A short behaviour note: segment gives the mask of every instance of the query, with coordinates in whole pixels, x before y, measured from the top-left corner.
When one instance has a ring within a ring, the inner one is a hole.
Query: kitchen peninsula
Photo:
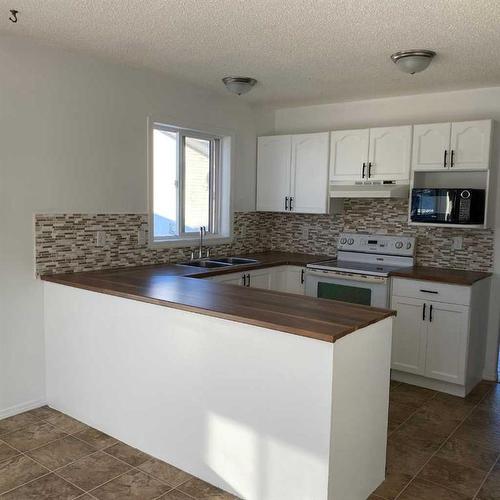
[[[363,500],[384,480],[392,325],[392,311],[272,291],[233,286],[205,279],[228,271],[219,269],[203,269],[179,265],[159,265],[113,270],[44,276],[47,355],[47,399],[51,406],[245,499],[294,499]],[[231,271],[285,265],[305,265],[319,257],[274,252],[253,256],[259,264],[232,267]]]

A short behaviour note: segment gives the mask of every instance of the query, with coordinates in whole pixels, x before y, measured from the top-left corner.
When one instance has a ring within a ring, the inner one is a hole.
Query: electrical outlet
[[[457,250],[462,250],[463,248],[463,237],[461,236],[457,236],[452,238],[452,250],[456,251]]]
[[[305,240],[309,239],[309,227],[303,227],[301,231],[301,238]]]
[[[247,229],[245,225],[243,225],[240,230],[240,236],[243,238],[247,237],[246,236],[247,230],[245,229]]]
[[[104,247],[106,243],[106,232],[101,230],[96,232],[96,246],[99,247]]]

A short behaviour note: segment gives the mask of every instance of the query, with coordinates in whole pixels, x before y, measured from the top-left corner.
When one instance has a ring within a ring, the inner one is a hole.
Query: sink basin
[[[206,268],[212,268],[227,267],[232,265],[234,264],[208,260],[204,260],[200,261],[196,261],[186,262],[180,263],[180,265],[195,267]]]
[[[223,257],[225,258],[220,258],[212,259],[213,262],[223,263],[225,264],[234,265],[253,264],[258,262],[257,260],[253,259],[244,258],[238,257]]]

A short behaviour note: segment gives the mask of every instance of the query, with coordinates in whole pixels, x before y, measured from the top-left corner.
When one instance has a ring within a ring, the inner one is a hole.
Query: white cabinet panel
[[[216,282],[228,284],[243,285],[243,274],[241,273],[231,273],[229,274],[225,274],[208,278],[209,279]]]
[[[291,180],[291,197],[292,211],[302,213],[328,213],[328,166],[329,136],[328,133],[292,135],[292,157]]]
[[[396,127],[371,128],[369,134],[369,164],[367,174],[369,179],[378,180],[409,180],[411,157],[412,126],[402,126]]]
[[[445,167],[445,154],[447,157],[450,141],[451,123],[437,123],[435,124],[414,125],[413,130],[413,149],[412,160],[413,170],[443,170]],[[446,158],[446,165],[449,165],[449,158]]]
[[[274,269],[274,273],[272,285],[273,290],[296,294],[304,295],[304,268],[299,266],[279,266]]]
[[[271,289],[272,282],[272,278],[273,270],[268,268],[269,269],[265,269],[250,271],[246,273],[247,277],[247,285],[253,288],[266,289]]]
[[[291,136],[280,136],[258,137],[258,144],[257,167],[257,210],[264,211],[285,211],[285,198],[289,197],[290,187],[291,147]]]
[[[419,375],[425,374],[427,323],[423,320],[424,314],[424,305],[426,308],[426,315],[428,307],[424,302],[418,299],[409,298],[405,297],[393,296],[391,307],[397,311],[397,315],[394,321],[392,351],[392,358],[391,367],[395,369]]]
[[[469,308],[465,306],[435,302],[429,304],[429,319],[428,323],[426,365],[425,375],[432,378],[459,384],[465,383],[465,367],[468,331],[469,327]]]
[[[360,130],[353,130],[337,131],[331,132],[330,157],[330,181],[354,181],[363,179],[363,169],[364,171],[364,178],[366,178],[367,170],[369,139],[369,129],[362,129]],[[365,169],[362,168],[364,163]]]
[[[453,169],[462,170],[485,170],[489,168],[491,129],[491,120],[483,120],[481,121],[459,122],[452,123],[451,130],[451,136],[450,155],[454,155],[450,159],[450,165]]]

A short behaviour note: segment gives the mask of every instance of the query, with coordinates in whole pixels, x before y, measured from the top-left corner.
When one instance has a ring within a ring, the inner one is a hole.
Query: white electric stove
[[[399,269],[413,267],[415,252],[415,237],[393,236],[377,234],[351,233],[342,233],[339,238],[337,246],[337,259],[308,264],[305,274],[305,293],[309,296],[339,300],[347,302],[368,305],[376,307],[389,307],[389,276],[391,272]]]

